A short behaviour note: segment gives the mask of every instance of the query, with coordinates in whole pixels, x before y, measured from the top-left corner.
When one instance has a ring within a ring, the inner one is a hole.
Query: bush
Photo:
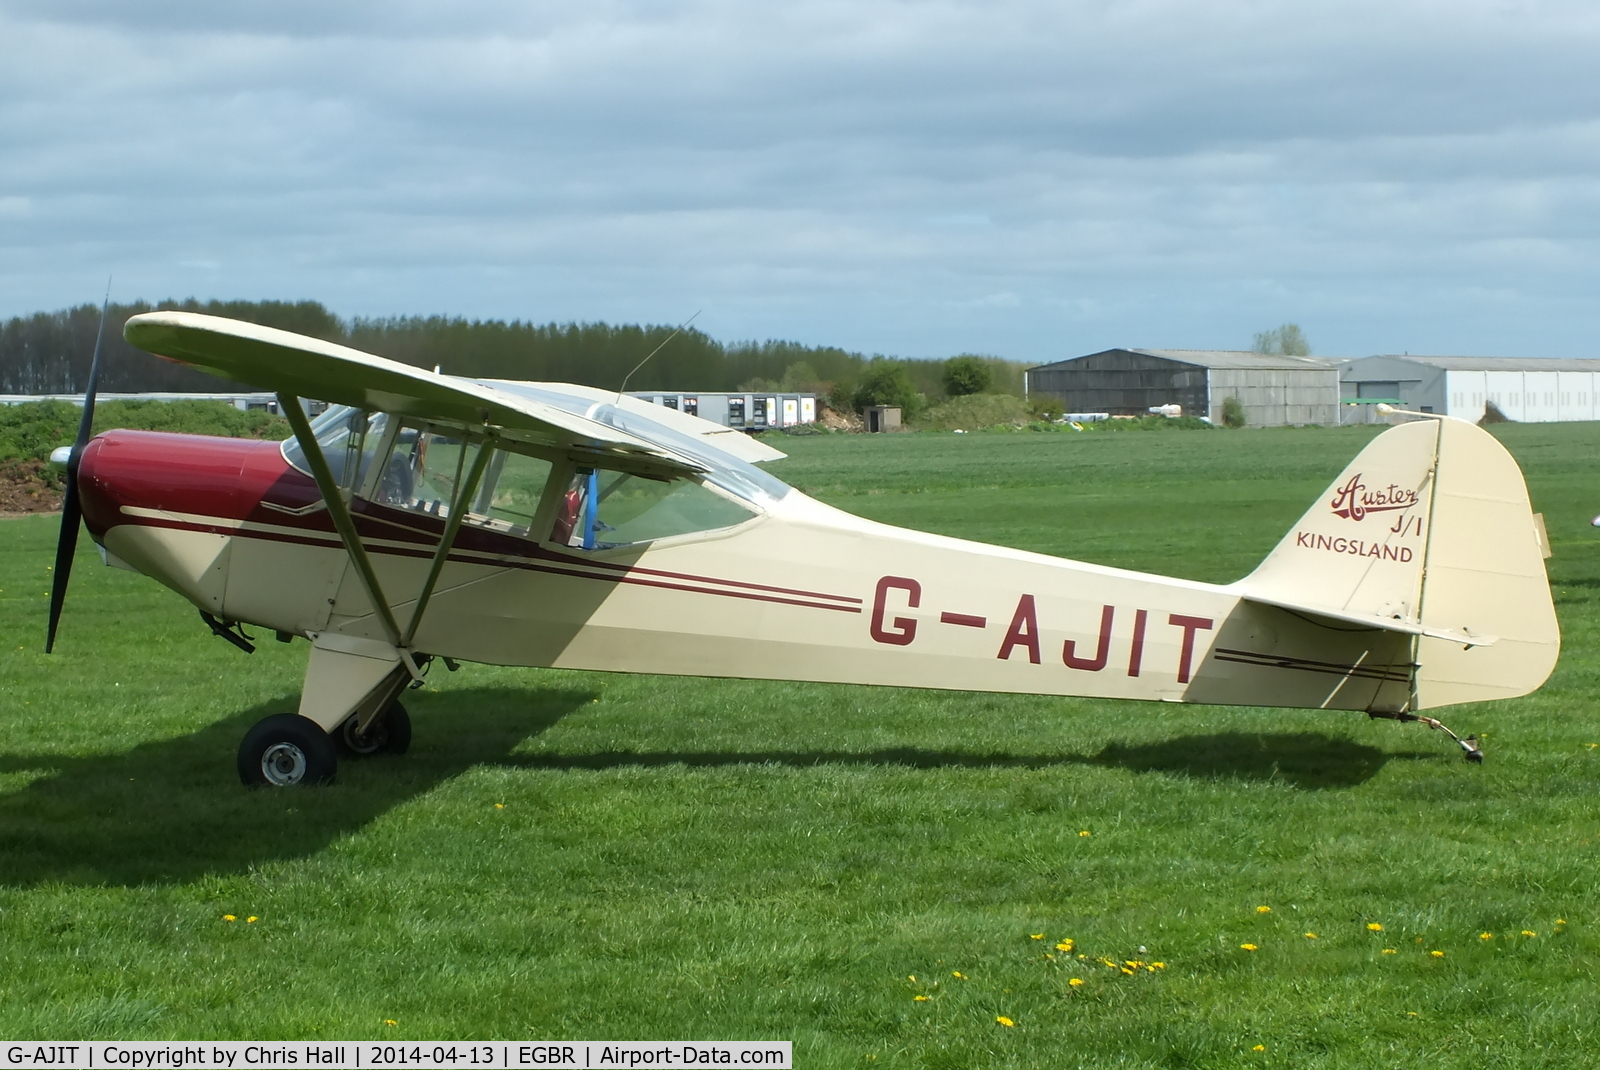
[[[1029,417],[1027,406],[1020,398],[1005,394],[974,394],[954,398],[930,409],[919,422],[919,426],[932,430],[975,430],[997,426],[1015,427],[1025,424]]]
[[[874,361],[868,368],[854,394],[854,407],[859,411],[871,406],[897,406],[901,408],[903,417],[909,419],[921,408],[922,398],[916,391],[907,370],[898,363],[887,361]]]
[[[950,359],[946,364],[942,379],[947,395],[954,397],[982,394],[992,385],[993,373],[989,363],[977,356],[964,355]]]
[[[57,446],[72,443],[82,411],[74,404],[63,401],[41,401],[0,407],[0,460],[43,459]]]
[[[1064,406],[1060,399],[1047,395],[1033,395],[1028,399],[1029,412],[1035,419],[1050,421],[1059,420],[1065,413]]]
[[[1242,428],[1247,424],[1242,404],[1238,398],[1231,395],[1224,399],[1221,408],[1221,416],[1224,426],[1231,428]]]
[[[1214,428],[1214,424],[1193,415],[1173,418],[1157,415],[1148,415],[1143,417],[1128,419],[1113,419],[1083,425],[1086,429],[1112,431],[1210,430]]]
[[[97,404],[93,429],[95,433],[115,428],[166,431],[240,438],[283,439],[291,434],[287,420],[260,410],[242,411],[223,401],[188,400],[184,401],[110,401]],[[0,407],[0,459],[44,459],[57,446],[72,444],[83,411],[77,405],[62,401],[40,401]]]

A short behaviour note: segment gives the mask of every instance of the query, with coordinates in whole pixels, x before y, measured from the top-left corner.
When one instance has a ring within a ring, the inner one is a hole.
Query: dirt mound
[[[40,460],[0,461],[0,513],[37,513],[52,512],[61,509],[62,490],[58,480],[52,478],[44,462]]]
[[[828,430],[836,431],[859,432],[864,430],[863,422],[860,416],[854,413],[842,413],[826,406],[820,406],[817,418],[817,423]]]

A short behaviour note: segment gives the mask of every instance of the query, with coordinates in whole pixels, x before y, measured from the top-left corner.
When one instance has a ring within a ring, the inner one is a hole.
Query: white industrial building
[[[1504,417],[1519,422],[1600,421],[1600,359],[1445,357],[1403,355],[1366,357],[1347,362],[1340,371],[1344,423],[1371,420],[1371,406],[1382,400],[1416,411],[1438,413],[1477,422],[1492,403]]]

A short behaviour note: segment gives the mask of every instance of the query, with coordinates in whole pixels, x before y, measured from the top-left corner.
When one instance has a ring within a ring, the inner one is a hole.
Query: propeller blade
[[[61,523],[53,574],[45,653],[52,653],[76,549],[82,513],[78,490],[78,472],[82,453],[91,436],[97,386],[102,363],[104,329],[108,312],[110,281],[103,304],[78,433],[67,462]]]
[[[81,509],[78,499],[75,478],[69,471],[63,503],[60,532],[52,579],[52,585],[45,653],[52,653],[74,556],[81,519]]]

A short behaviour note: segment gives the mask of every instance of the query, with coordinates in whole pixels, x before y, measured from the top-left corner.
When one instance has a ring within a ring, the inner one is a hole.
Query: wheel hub
[[[366,733],[362,733],[357,729],[358,718],[353,716],[344,723],[342,730],[343,740],[352,752],[359,755],[370,755],[382,749],[388,738],[388,733],[384,723],[380,720],[369,725]]]
[[[308,763],[306,756],[300,748],[289,742],[279,742],[268,748],[262,756],[261,765],[263,775],[266,781],[275,786],[290,786],[300,783],[305,775]]]

